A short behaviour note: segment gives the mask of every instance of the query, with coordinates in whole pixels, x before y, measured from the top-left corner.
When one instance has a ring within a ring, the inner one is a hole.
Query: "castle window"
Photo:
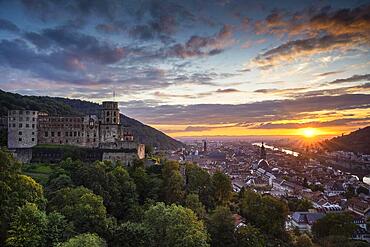
[[[106,129],[108,130],[109,128],[107,125]]]
[[[48,137],[48,132],[47,131],[44,133],[45,137]]]
[[[33,116],[32,121],[35,121],[35,118]]]
[[[22,115],[23,113],[22,109],[21,111],[20,109],[19,114]]]
[[[65,136],[68,137],[68,132],[65,132]]]
[[[61,136],[61,132],[57,132],[57,136],[60,137]]]
[[[26,117],[26,121],[29,121],[30,118],[28,117]]]
[[[22,141],[22,138],[17,139],[20,141]]]
[[[32,142],[36,141],[35,140],[35,138],[32,138]]]
[[[22,135],[22,131],[19,131],[19,135]]]
[[[106,115],[109,116],[109,110]]]
[[[60,144],[62,144],[62,140],[60,140]]]
[[[54,132],[51,132],[51,136],[54,137]]]
[[[34,133],[36,132],[32,132],[32,135],[36,134]]]
[[[19,128],[22,128],[22,123],[20,123],[19,126]]]
[[[75,130],[74,135],[75,138],[77,136],[77,132]]]
[[[109,122],[109,118],[106,118],[106,122]]]
[[[115,117],[117,115],[115,111],[114,114]]]
[[[29,128],[29,124],[26,124],[26,128]]]
[[[35,115],[35,111],[33,111],[32,114]]]
[[[16,127],[16,125],[17,124],[13,123],[13,127]]]
[[[66,143],[68,143],[68,140],[66,140]]]
[[[21,117],[19,117],[19,121],[23,121],[23,118]]]
[[[29,115],[31,113],[28,111],[26,111],[26,114]]]
[[[93,142],[96,142],[96,139],[94,137]]]
[[[35,128],[35,124],[32,124],[32,128],[34,129]]]
[[[114,123],[116,123],[116,118],[113,119]]]

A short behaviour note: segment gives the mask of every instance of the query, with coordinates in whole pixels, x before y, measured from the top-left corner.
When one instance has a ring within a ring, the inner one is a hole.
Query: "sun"
[[[318,130],[314,128],[303,128],[305,129],[301,129],[301,131],[302,135],[308,138],[315,137],[317,134],[318,136]]]

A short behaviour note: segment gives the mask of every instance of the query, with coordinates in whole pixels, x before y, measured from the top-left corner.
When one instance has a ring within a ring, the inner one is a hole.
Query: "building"
[[[325,216],[325,214],[323,213],[309,212],[294,212],[290,218],[288,225],[293,229],[297,229],[302,232],[311,232],[312,225],[318,220]]]
[[[120,114],[117,102],[109,101],[103,103],[99,118],[97,115],[75,116],[50,116],[46,113],[30,110],[12,110],[8,112],[8,148],[14,152],[16,158],[24,162],[30,162],[32,159],[32,149],[37,146],[60,145],[74,146],[85,149],[92,149],[91,152],[98,150],[101,155],[93,157],[99,157],[103,160],[119,161],[125,164],[130,163],[134,158],[142,159],[145,155],[145,145],[134,142],[134,138],[132,134],[124,128],[120,121]],[[55,161],[59,157],[63,157],[63,152],[44,153],[49,151],[38,148],[36,153],[39,160],[45,158],[56,158],[51,160]]]
[[[37,126],[38,120],[38,111],[28,110],[12,110],[8,112],[8,149],[19,148],[30,148],[37,145],[38,130]]]

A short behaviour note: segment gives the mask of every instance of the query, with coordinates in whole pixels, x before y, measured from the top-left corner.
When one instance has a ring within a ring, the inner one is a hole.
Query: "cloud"
[[[336,84],[350,82],[368,81],[370,81],[370,74],[365,74],[361,75],[354,75],[348,78],[341,79],[337,79],[328,83],[329,84]]]
[[[8,20],[2,19],[0,19],[0,30],[4,30],[12,32],[18,32],[20,31],[18,27],[13,23]]]
[[[336,51],[338,50],[345,51],[351,50],[361,46],[369,46],[370,42],[370,20],[368,17],[370,10],[370,5],[365,5],[352,9],[346,9],[332,10],[329,8],[325,8],[318,10],[312,10],[299,13],[293,13],[275,10],[262,21],[256,21],[254,29],[257,34],[271,34],[283,37],[286,33],[290,36],[299,36],[304,38],[289,41],[279,46],[260,54],[253,59],[252,64],[261,69],[266,69],[321,53]]]
[[[345,71],[341,70],[338,70],[334,71],[330,71],[318,74],[315,76],[321,77],[325,77],[331,75],[340,74],[338,73],[342,73]]]
[[[214,35],[210,36],[201,36],[195,35],[191,36],[189,40],[184,44],[176,44],[168,49],[166,52],[167,55],[171,57],[187,58],[203,56],[208,56],[216,55],[222,52],[227,46],[231,45],[234,41],[232,38],[232,32],[233,28],[229,25],[224,25],[219,32]]]
[[[360,121],[360,125],[364,125],[365,121],[368,125],[370,122],[370,117],[367,118],[342,118],[329,121],[324,121],[320,122],[318,121],[314,121],[303,123],[264,123],[250,127],[250,128],[255,129],[287,129],[308,128],[306,127],[317,128],[330,127],[343,126],[358,125]]]
[[[234,93],[241,92],[240,90],[233,88],[228,88],[224,89],[218,89],[217,88],[216,93]]]
[[[258,89],[253,92],[257,93],[272,94],[284,95],[289,94],[296,93],[303,90],[308,89],[306,88],[300,87],[302,88],[297,88],[279,89],[274,88],[268,89]]]
[[[305,39],[290,41],[275,48],[269,50],[257,56],[253,59],[252,64],[253,65],[261,69],[268,69],[274,66],[277,66],[289,62],[310,56],[327,52],[337,49],[346,50],[353,49],[354,46],[366,43],[368,37],[361,35],[357,35],[344,34],[336,36],[330,35],[326,35],[322,37],[317,37]]]
[[[215,124],[238,123],[254,123],[281,120],[302,117],[301,113],[319,111],[337,111],[349,109],[370,108],[370,95],[364,94],[344,94],[346,95],[330,96],[304,97],[294,99],[280,100],[270,100],[252,103],[231,105],[232,104],[207,104],[185,105],[162,105],[150,108],[132,107],[123,108],[128,115],[150,124]]]

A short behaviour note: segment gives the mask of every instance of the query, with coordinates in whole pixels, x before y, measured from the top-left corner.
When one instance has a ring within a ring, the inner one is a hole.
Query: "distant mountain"
[[[370,126],[367,126],[367,127],[360,129],[350,133],[350,134],[337,137],[327,140],[323,142],[324,148],[328,150],[335,151],[339,150],[355,152],[355,153],[359,153],[370,154]]]
[[[0,90],[0,116],[6,116],[9,109],[32,109],[46,112],[50,115],[63,115],[76,116],[88,114],[97,114],[101,108],[100,104],[81,100],[57,97],[39,96],[26,96],[7,92]],[[141,143],[162,149],[175,149],[184,146],[184,144],[151,127],[131,118],[121,114],[121,119],[124,126],[128,127],[134,135],[136,140]]]

